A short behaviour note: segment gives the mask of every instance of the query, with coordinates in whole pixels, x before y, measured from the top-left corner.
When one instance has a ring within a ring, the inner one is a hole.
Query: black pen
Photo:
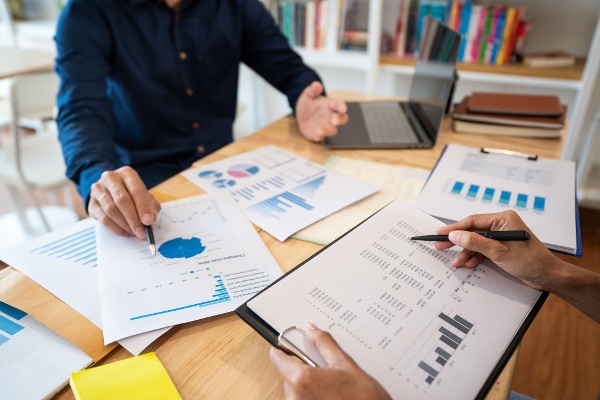
[[[150,249],[151,253],[156,256],[156,249],[155,242],[152,229],[150,225],[145,225],[145,228],[146,236]]]
[[[529,233],[523,230],[516,231],[492,231],[480,232],[479,234],[487,238],[500,241],[521,241],[530,239]],[[412,240],[427,241],[449,241],[448,235],[425,235],[423,236],[417,236],[409,238]]]

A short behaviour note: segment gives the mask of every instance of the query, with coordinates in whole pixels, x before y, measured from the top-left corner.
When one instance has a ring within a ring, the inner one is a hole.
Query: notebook
[[[558,117],[563,114],[564,110],[557,95],[535,95],[504,93],[482,92],[473,92],[468,103],[468,111],[472,112],[510,114],[514,114],[536,116]]]
[[[428,17],[425,23],[424,32],[409,96],[409,100],[404,102],[390,101],[362,102],[348,102],[349,123],[338,128],[338,134],[325,139],[326,146],[330,148],[429,148],[435,144],[445,110],[450,99],[455,78],[455,67],[461,36],[436,19]]]

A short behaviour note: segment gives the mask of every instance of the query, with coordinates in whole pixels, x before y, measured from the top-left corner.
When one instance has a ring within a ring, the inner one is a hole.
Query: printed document
[[[208,193],[230,193],[243,209],[250,220],[280,241],[284,240],[294,233],[334,212],[378,191],[378,187],[324,167],[274,146],[267,146],[200,167],[184,171],[182,175]]]
[[[85,368],[93,362],[91,358],[81,350],[58,334],[36,320],[28,314],[5,303],[0,301],[0,361],[0,379],[1,397],[5,399],[35,399],[50,398],[66,385],[72,372]]]
[[[365,160],[353,159],[335,156],[331,156],[324,165],[327,167],[358,179],[366,181],[381,187],[380,191],[347,207],[334,213],[294,234],[292,237],[301,240],[327,245],[379,210],[392,201],[398,199],[411,204],[416,200],[429,174],[429,170],[387,164]]]
[[[157,329],[233,311],[238,306],[280,276],[282,271],[241,209],[228,194],[220,196],[204,195],[163,203],[161,212],[152,226],[156,243],[157,254],[153,256],[145,239],[117,236],[101,225],[97,226],[100,293],[105,344],[127,337]]]
[[[405,203],[395,201],[248,302],[248,307],[277,332],[296,326],[304,327],[307,320],[330,332],[343,349],[368,373],[380,382],[393,398],[426,399],[464,399],[475,398],[541,294],[521,283],[490,262],[472,269],[454,268],[450,265],[460,250],[437,251],[433,242],[410,241],[411,236],[433,233],[440,224],[438,220]],[[300,340],[295,345],[307,352],[312,352]]]
[[[17,247],[0,251],[0,259],[23,273],[81,314],[101,329],[103,329],[101,312],[97,254],[96,231],[97,221],[88,218],[63,229],[51,232],[31,240]],[[150,344],[169,329],[165,328],[118,341],[121,345],[134,355],[138,355]]]
[[[447,222],[460,220],[472,214],[490,213],[512,210],[516,211],[534,233],[548,248],[574,254],[579,250],[577,209],[575,181],[575,164],[571,161],[547,159],[530,160],[525,157],[491,153],[483,153],[477,148],[451,144],[446,148],[416,202],[416,206],[422,210]]]

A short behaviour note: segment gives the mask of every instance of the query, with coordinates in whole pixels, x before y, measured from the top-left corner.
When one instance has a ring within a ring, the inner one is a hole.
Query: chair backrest
[[[48,157],[47,153],[55,153],[51,156],[52,164],[56,164],[58,168],[62,168],[62,155],[57,137],[47,138],[39,138],[45,133],[36,133],[27,138],[23,137],[20,122],[24,119],[51,119],[55,105],[55,98],[58,90],[59,80],[58,76],[52,71],[18,76],[11,78],[10,89],[10,100],[12,116],[11,125],[12,137],[14,150],[13,155],[16,169],[23,180],[25,180],[25,175],[23,160],[23,154],[29,154],[28,166],[34,161],[30,158],[38,158],[40,162]],[[56,135],[52,132],[45,135]]]
[[[19,119],[30,118],[34,119],[41,118],[51,118],[53,114],[59,83],[59,77],[53,72],[43,72],[39,73],[16,76],[11,79],[10,90],[10,94],[11,106],[13,117],[17,117],[18,119],[13,118],[13,123],[18,124]]]

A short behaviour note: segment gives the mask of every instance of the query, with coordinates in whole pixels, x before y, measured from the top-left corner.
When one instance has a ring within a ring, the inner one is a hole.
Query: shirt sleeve
[[[304,64],[301,58],[290,46],[287,40],[264,5],[260,2],[255,0],[244,0],[242,4],[243,19],[242,36],[242,61],[256,72],[272,85],[287,96],[290,105],[294,113],[297,100],[303,90],[313,82],[321,80],[316,72]]]
[[[113,119],[111,109],[111,101],[106,97],[107,79],[110,69],[109,59],[111,50],[111,37],[101,9],[92,1],[71,0],[64,9],[59,21],[55,38],[57,48],[56,71],[61,80],[57,101],[59,111],[57,119],[60,140],[67,168],[67,175],[76,185],[87,208],[92,184],[100,179],[101,174],[105,171],[117,169],[116,153],[113,137]]]

